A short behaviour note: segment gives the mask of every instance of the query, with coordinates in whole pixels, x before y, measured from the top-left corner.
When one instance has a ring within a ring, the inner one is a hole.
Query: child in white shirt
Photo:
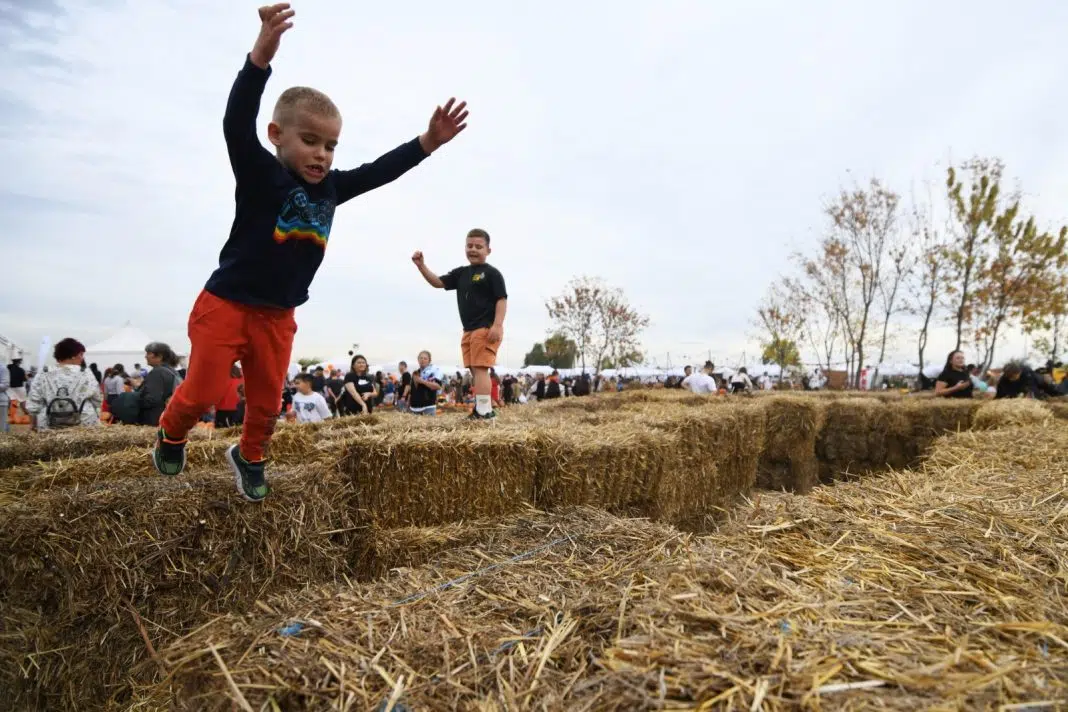
[[[287,419],[296,421],[300,423],[309,423],[320,422],[333,416],[322,393],[313,391],[314,378],[311,374],[301,373],[295,379],[299,391],[292,396],[292,411],[287,415]]]

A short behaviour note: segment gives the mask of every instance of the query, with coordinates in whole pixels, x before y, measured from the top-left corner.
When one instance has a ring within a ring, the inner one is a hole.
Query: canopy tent
[[[128,323],[110,337],[87,348],[85,356],[86,363],[96,363],[102,372],[116,364],[121,364],[129,371],[135,363],[145,365],[145,346],[153,341],[148,335]]]

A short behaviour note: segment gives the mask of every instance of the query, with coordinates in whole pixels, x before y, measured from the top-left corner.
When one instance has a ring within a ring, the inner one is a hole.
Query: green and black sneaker
[[[238,445],[234,445],[228,449],[226,455],[234,473],[235,484],[240,495],[250,502],[260,502],[269,494],[270,490],[265,481],[265,461],[250,463],[241,456]]]
[[[496,411],[492,410],[485,414],[480,414],[474,409],[468,417],[468,420],[473,421],[478,421],[495,422],[497,415]]]
[[[178,440],[169,439],[161,427],[158,431],[155,447],[152,452],[152,458],[155,468],[161,475],[173,477],[182,473],[186,464],[186,439]]]

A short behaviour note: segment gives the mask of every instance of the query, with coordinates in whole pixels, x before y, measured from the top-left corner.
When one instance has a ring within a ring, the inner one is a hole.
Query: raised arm
[[[446,286],[442,279],[432,271],[425,265],[424,257],[422,251],[417,251],[412,255],[412,260],[428,284],[433,287],[439,289],[444,289]]]
[[[256,123],[263,91],[271,70],[269,65],[278,49],[281,35],[293,25],[290,21],[294,14],[287,2],[259,9],[261,26],[259,35],[232,87],[224,115],[223,128],[232,167],[236,177],[248,176],[255,169],[258,159],[271,156],[256,137]]]

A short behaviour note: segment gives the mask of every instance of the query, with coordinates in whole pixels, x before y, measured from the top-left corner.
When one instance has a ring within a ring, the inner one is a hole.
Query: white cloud
[[[341,208],[310,302],[298,311],[297,354],[336,354],[356,340],[376,360],[430,348],[440,355],[458,350],[459,327],[451,297],[426,288],[407,259],[418,247],[440,271],[462,261],[462,235],[474,225],[494,234],[494,261],[506,275],[511,295],[504,361],[515,365],[547,326],[543,301],[576,274],[596,274],[621,287],[654,319],[645,344],[652,357],[713,355],[722,362],[753,354],[750,317],[767,284],[788,267],[787,255],[820,234],[822,202],[853,176],[878,175],[903,192],[925,178],[941,183],[940,162],[980,154],[1002,156],[1042,218],[1063,222],[1068,142],[1062,125],[1064,56],[1058,34],[1068,9],[1055,4],[1025,4],[1006,14],[1001,4],[903,2],[881,7],[833,2],[726,6],[694,1],[513,5],[481,1],[448,8],[421,0],[392,6],[310,0],[296,4],[296,28],[285,36],[263,104],[294,83],[315,85],[331,94],[346,117],[337,166],[367,161],[421,131],[433,105],[454,94],[471,101],[469,132],[399,181]],[[140,1],[136,3],[36,2],[0,12],[0,151],[7,168],[0,180],[5,280],[0,285],[0,332],[32,346],[44,333],[96,340],[129,320],[150,333],[182,344],[187,311],[214,265],[232,218],[232,180],[221,134],[221,116],[229,86],[257,32],[254,3]],[[894,355],[910,359],[912,337],[901,336]],[[1015,337],[1001,353],[1022,347]]]

